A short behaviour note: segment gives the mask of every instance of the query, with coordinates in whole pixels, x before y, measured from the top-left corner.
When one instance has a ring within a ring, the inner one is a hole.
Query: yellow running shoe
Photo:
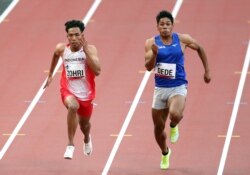
[[[170,127],[170,139],[171,143],[176,143],[179,137],[179,133],[178,126],[176,126],[173,128]]]
[[[171,152],[170,148],[168,148],[168,154],[164,156],[163,154],[161,158],[160,168],[163,170],[165,170],[169,168],[170,163],[169,163]]]

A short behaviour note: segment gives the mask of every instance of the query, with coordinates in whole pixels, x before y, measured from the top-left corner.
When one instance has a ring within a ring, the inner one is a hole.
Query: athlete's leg
[[[180,95],[176,95],[172,97],[171,97],[168,102],[169,109],[170,121],[171,119],[170,125],[171,127],[175,127],[181,120],[183,117],[183,113],[185,106],[185,96]]]
[[[74,138],[78,123],[78,120],[76,116],[78,108],[79,108],[79,104],[77,100],[74,96],[67,96],[64,101],[64,103],[68,111],[67,116],[67,120],[68,136],[68,145],[74,145]]]
[[[85,155],[90,156],[93,150],[92,141],[91,142],[90,132],[91,126],[90,119],[92,114],[93,106],[92,102],[90,101],[79,101],[80,107],[78,111],[79,118],[79,122],[80,128],[84,136],[84,138],[83,151]]]
[[[90,120],[92,113],[93,109],[93,105],[91,100],[89,101],[79,101],[79,104],[80,106],[78,111],[79,121],[80,128],[84,136],[84,142],[87,143],[89,142],[90,138],[89,138],[91,126]]]
[[[162,152],[162,154],[164,154],[168,153],[168,148],[166,142],[166,138],[167,138],[165,129],[165,125],[168,114],[168,109],[156,109],[152,108],[152,117],[154,125],[154,135],[157,142]]]
[[[90,120],[90,116],[85,117],[87,116],[82,117],[84,116],[79,116],[79,122],[80,128],[84,136],[84,143],[88,143],[90,138],[89,139],[91,125]]]
[[[83,143],[84,141],[83,147],[83,151],[84,155],[90,156],[93,150],[92,141],[91,142],[90,131],[91,125],[90,120],[90,116],[79,116],[79,124],[82,132],[84,136],[84,138]]]

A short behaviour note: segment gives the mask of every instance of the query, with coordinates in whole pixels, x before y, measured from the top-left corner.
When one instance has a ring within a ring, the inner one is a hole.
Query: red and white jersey
[[[61,88],[69,90],[70,92],[76,96],[79,100],[84,101],[90,100],[94,99],[95,95],[95,81],[94,83],[95,76],[91,69],[88,66],[86,62],[86,55],[83,50],[82,47],[79,51],[75,52],[72,52],[69,46],[70,45],[66,46],[62,57],[63,63],[63,69],[61,79]]]

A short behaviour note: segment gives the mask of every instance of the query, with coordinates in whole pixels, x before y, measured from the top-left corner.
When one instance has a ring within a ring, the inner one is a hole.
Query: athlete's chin
[[[170,36],[170,33],[168,32],[163,32],[162,31],[161,36],[165,38]]]
[[[79,43],[71,43],[71,47],[74,48],[79,48],[80,47]]]

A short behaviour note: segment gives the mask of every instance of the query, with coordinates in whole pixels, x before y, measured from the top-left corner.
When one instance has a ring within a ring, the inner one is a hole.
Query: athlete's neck
[[[164,44],[168,45],[172,43],[172,35],[167,35],[169,36],[160,36],[161,39],[163,43]]]
[[[73,52],[76,52],[80,50],[82,48],[80,47],[74,47],[70,46],[70,50]]]

